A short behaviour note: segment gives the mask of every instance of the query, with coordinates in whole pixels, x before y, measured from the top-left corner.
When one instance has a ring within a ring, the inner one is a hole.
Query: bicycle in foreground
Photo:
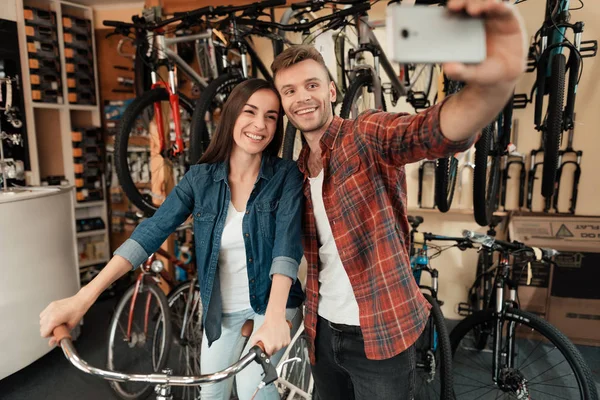
[[[497,252],[499,256],[492,292],[493,306],[473,313],[458,324],[450,334],[453,357],[454,389],[456,399],[567,399],[598,400],[597,391],[590,370],[577,349],[569,339],[544,319],[534,314],[519,309],[518,294],[519,281],[524,277],[531,277],[530,262],[534,260],[549,262],[558,253],[554,250],[529,247],[522,243],[501,241],[487,235],[465,230],[463,236],[487,249]],[[523,263],[510,263],[517,254]]]

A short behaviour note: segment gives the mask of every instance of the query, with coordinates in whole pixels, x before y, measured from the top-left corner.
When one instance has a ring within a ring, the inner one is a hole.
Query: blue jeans
[[[247,319],[254,319],[254,333],[263,323],[266,316],[257,314],[251,309],[241,311],[222,314],[222,325],[221,336],[209,348],[205,333],[203,337],[201,355],[201,374],[208,374],[225,369],[247,353],[250,347],[245,338],[241,336],[241,327]],[[262,378],[263,371],[259,363],[253,363],[236,375],[235,380],[239,400],[246,400],[251,398]],[[211,385],[203,386],[201,390],[201,400],[230,400],[234,378],[230,379]],[[276,387],[271,383],[258,392],[255,400],[279,400],[280,398]],[[286,310],[286,319],[292,322],[293,326],[291,336],[297,330],[302,320],[302,314],[298,308]],[[282,349],[271,357],[271,361],[276,365],[286,349]]]

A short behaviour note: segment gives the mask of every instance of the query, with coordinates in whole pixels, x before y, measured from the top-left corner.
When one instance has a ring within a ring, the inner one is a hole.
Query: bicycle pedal
[[[514,94],[513,99],[513,108],[518,109],[524,109],[530,101],[530,99],[528,99],[527,95],[522,93],[523,94]]]
[[[429,107],[430,107],[430,102],[425,93],[423,92],[413,92],[408,96],[407,101],[416,109],[425,109]]]
[[[598,48],[598,44],[597,40],[587,40],[581,42],[580,54],[582,58],[595,57],[597,53]]]
[[[471,305],[467,303],[463,302],[462,302],[458,304],[458,308],[457,313],[462,316],[466,317],[472,314],[473,310]]]
[[[391,84],[392,83],[382,83],[381,87],[384,94],[388,94],[389,95],[393,93],[393,88]]]

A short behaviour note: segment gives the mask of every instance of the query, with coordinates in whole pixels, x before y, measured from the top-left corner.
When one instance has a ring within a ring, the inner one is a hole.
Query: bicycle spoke
[[[563,378],[567,376],[574,376],[574,374],[573,373],[569,373],[558,377],[552,378],[544,381],[538,382],[534,382],[533,385],[536,385],[541,384],[547,382],[553,381],[554,380]],[[529,385],[532,385],[532,380],[529,380]]]
[[[568,398],[563,397],[550,393],[546,392],[536,389],[532,389],[530,390],[535,391],[554,398],[566,400],[573,400]]]

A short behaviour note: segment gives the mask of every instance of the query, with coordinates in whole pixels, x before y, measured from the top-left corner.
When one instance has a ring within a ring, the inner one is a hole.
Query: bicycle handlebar
[[[546,248],[529,247],[523,243],[515,241],[510,242],[499,240],[494,237],[479,233],[467,230],[464,230],[462,235],[466,238],[474,242],[479,243],[484,246],[490,248],[500,251],[506,251],[510,252],[519,251],[529,251],[534,253],[535,257],[539,260],[544,259],[548,260],[553,257],[559,254],[558,250]]]
[[[123,382],[138,382],[178,386],[193,386],[205,383],[214,383],[222,381],[235,375],[245,368],[251,363],[256,360],[266,361],[260,363],[264,367],[266,365],[274,369],[269,362],[262,342],[259,342],[248,351],[240,360],[221,371],[210,374],[194,376],[174,376],[163,373],[143,374],[130,374],[105,370],[91,366],[86,362],[80,358],[73,344],[71,335],[67,326],[63,324],[54,328],[53,335],[57,342],[61,347],[66,358],[78,369],[88,374],[100,377],[107,380]],[[267,370],[265,370],[265,379],[268,377]],[[289,325],[291,329],[291,323],[287,321]],[[277,378],[276,374],[273,380],[274,380]],[[272,382],[263,382],[267,384]]]
[[[311,1],[295,3],[291,4],[291,10],[297,10],[305,8],[310,8],[314,10],[323,8],[326,4],[343,5],[353,5],[362,3],[366,0],[315,0]]]
[[[235,20],[238,24],[259,26],[262,27],[273,27],[285,31],[293,31],[295,32],[307,30],[323,22],[331,20],[344,18],[350,15],[362,13],[370,9],[370,3],[362,3],[350,8],[338,11],[329,15],[318,18],[306,23],[297,23],[285,25],[283,24],[252,19],[246,19],[240,18]]]

